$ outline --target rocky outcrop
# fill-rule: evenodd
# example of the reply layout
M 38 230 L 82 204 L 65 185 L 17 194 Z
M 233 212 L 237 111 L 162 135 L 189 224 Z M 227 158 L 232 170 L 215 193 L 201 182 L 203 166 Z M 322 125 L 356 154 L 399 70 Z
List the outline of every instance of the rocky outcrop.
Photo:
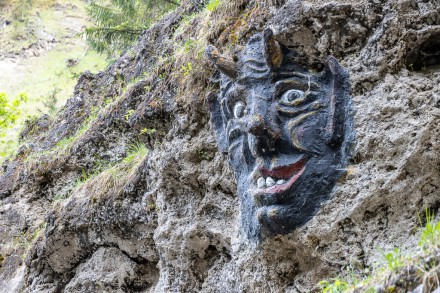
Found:
M 209 11 L 195 1 L 189 2 L 146 32 L 136 47 L 127 52 L 104 72 L 96 75 L 84 74 L 80 79 L 73 96 L 56 118 L 44 117 L 34 122 L 23 134 L 23 145 L 16 157 L 5 164 L 0 179 L 0 291 L 13 292 L 307 292 L 314 290 L 318 281 L 338 274 L 348 265 L 357 268 L 369 267 L 377 260 L 381 251 L 399 244 L 409 251 L 414 249 L 419 215 L 427 208 L 437 213 L 440 206 L 440 139 L 440 82 L 438 37 L 440 30 L 440 6 L 437 1 L 303 1 L 266 2 L 237 1 L 222 3 L 215 11 Z M 198 53 L 205 39 L 223 51 L 237 52 L 250 36 L 270 26 L 280 43 L 298 52 L 298 60 L 305 66 L 319 71 L 326 55 L 333 54 L 350 72 L 355 118 L 356 139 L 353 159 L 334 189 L 332 198 L 323 204 L 311 221 L 287 235 L 270 238 L 257 245 L 247 242 L 239 228 L 239 204 L 236 194 L 236 183 L 226 157 L 218 152 L 204 97 L 207 90 L 216 90 L 215 74 Z M 147 146 L 148 152 L 142 151 L 141 145 Z

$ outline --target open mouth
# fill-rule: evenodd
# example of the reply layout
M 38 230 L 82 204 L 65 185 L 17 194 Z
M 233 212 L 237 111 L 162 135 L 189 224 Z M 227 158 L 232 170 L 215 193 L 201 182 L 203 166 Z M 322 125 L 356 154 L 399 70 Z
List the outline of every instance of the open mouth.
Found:
M 254 191 L 254 194 L 271 194 L 280 193 L 285 191 L 289 189 L 294 183 L 298 179 L 305 169 L 306 159 L 302 159 L 292 164 L 278 167 L 277 167 L 270 170 L 265 168 L 260 168 L 259 171 L 260 177 L 259 175 L 256 183 L 257 187 Z

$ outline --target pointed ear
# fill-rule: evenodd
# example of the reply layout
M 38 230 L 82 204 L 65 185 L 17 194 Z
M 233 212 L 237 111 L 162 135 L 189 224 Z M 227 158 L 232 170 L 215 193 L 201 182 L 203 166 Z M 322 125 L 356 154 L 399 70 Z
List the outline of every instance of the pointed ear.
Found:
M 329 99 L 329 115 L 326 128 L 325 137 L 328 144 L 332 146 L 339 146 L 343 143 L 344 139 L 347 134 L 346 132 L 351 129 L 351 125 L 347 125 L 347 123 L 352 123 L 351 119 L 347 119 L 351 112 L 350 85 L 348 71 L 340 65 L 334 56 L 328 56 L 324 70 L 321 76 L 323 83 L 328 85 L 329 93 L 328 95 Z
M 266 60 L 267 65 L 272 69 L 270 70 L 276 70 L 281 66 L 284 56 L 281 48 L 279 44 L 275 39 L 273 35 L 273 31 L 269 28 L 264 30 L 263 35 L 263 53 Z
M 219 148 L 220 152 L 224 153 L 224 154 L 228 152 L 228 141 L 226 133 L 226 124 L 223 115 L 220 103 L 218 100 L 217 95 L 211 92 L 209 92 L 206 97 L 209 106 L 210 114 L 210 120 L 215 132 L 217 141 Z

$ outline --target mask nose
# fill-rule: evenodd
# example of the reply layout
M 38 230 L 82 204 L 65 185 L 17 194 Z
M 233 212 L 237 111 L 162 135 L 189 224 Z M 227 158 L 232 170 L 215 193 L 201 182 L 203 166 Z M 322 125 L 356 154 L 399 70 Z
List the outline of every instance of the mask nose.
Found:
M 279 139 L 280 135 L 280 131 L 274 125 L 270 125 L 262 116 L 258 115 L 254 115 L 249 118 L 248 127 L 249 135 L 248 137 L 249 147 L 253 156 L 255 157 L 267 155 L 275 151 L 275 142 Z

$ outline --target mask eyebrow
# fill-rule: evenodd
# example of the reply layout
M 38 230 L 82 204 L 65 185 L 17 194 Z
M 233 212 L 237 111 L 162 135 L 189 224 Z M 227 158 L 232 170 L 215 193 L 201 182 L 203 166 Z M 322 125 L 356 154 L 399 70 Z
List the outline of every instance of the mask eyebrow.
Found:
M 227 100 L 233 99 L 241 95 L 245 94 L 246 90 L 246 89 L 244 86 L 240 85 L 234 85 L 236 86 L 229 87 L 225 94 L 224 93 L 224 98 Z
M 223 110 L 224 115 L 229 119 L 233 116 L 231 110 L 232 103 L 238 98 L 245 95 L 246 93 L 246 87 L 242 85 L 230 82 L 225 89 L 222 95 L 222 97 L 220 103 Z
M 288 89 L 298 89 L 304 91 L 304 92 L 309 91 L 315 91 L 320 89 L 320 86 L 316 83 L 310 80 L 310 76 L 307 80 L 302 80 L 294 78 L 287 79 L 281 80 L 275 83 L 275 94 L 277 95 L 284 91 Z
M 221 87 L 221 96 L 224 97 L 226 96 L 233 86 L 234 85 L 233 81 L 229 81 L 225 84 L 222 84 Z

